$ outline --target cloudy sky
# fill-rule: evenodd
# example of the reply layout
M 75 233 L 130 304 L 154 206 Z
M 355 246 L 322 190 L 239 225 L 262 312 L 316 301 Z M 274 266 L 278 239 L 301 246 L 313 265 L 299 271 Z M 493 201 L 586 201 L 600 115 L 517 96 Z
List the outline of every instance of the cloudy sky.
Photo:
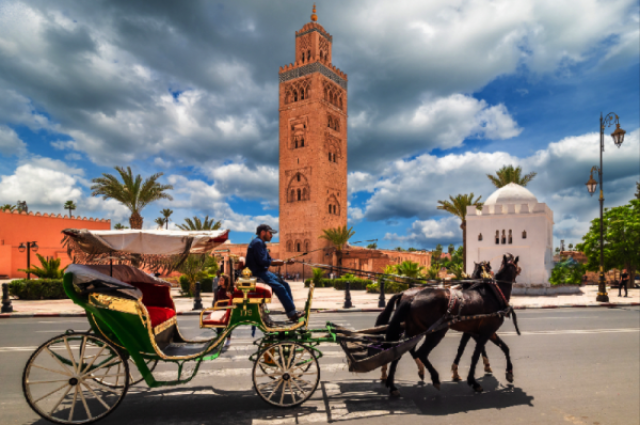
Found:
M 319 21 L 334 38 L 333 60 L 349 77 L 349 220 L 359 239 L 379 239 L 379 246 L 431 248 L 436 245 L 462 242 L 457 220 L 435 209 L 438 200 L 469 191 L 485 199 L 494 191 L 486 175 L 509 163 L 539 173 L 528 188 L 554 211 L 556 242 L 577 243 L 598 211 L 598 203 L 585 189 L 590 167 L 598 162 L 598 122 L 600 113 L 616 112 L 627 134 L 622 149 L 615 148 L 607 132 L 604 162 L 606 207 L 624 204 L 632 197 L 640 172 L 640 20 L 637 0 L 533 0 L 333 1 L 317 1 Z M 129 166 L 142 175 L 163 172 L 162 182 L 174 184 L 173 201 L 160 202 L 144 209 L 145 227 L 153 227 L 160 208 L 172 208 L 176 223 L 194 215 L 216 217 L 232 230 L 233 242 L 247 242 L 259 221 L 278 225 L 278 67 L 294 61 L 294 32 L 309 20 L 312 1 L 277 1 L 24 1 L 0 0 L 0 204 L 26 200 L 32 210 L 61 213 L 65 200 L 75 200 L 78 214 L 126 223 L 129 212 L 116 202 L 90 197 L 91 179 L 112 171 L 115 165 Z

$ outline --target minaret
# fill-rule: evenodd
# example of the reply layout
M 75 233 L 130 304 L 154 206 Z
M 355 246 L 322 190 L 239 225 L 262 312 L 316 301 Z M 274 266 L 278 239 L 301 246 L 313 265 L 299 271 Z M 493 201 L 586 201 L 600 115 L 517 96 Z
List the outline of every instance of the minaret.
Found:
M 295 33 L 295 62 L 279 69 L 279 87 L 279 165 L 280 245 L 285 258 L 300 252 L 305 252 L 327 246 L 327 241 L 318 238 L 324 229 L 347 225 L 347 75 L 332 65 L 332 37 L 317 21 L 315 3 L 310 21 Z M 304 261 L 325 263 L 329 261 L 321 251 L 304 257 Z M 301 272 L 295 267 L 289 266 L 288 271 Z

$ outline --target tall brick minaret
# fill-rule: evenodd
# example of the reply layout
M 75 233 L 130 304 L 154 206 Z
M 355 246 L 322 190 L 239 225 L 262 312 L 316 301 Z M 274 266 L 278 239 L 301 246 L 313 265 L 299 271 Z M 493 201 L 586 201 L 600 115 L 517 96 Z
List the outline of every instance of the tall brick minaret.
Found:
M 285 258 L 303 252 L 325 247 L 329 244 L 323 239 L 318 239 L 324 229 L 347 225 L 347 75 L 332 65 L 332 37 L 318 22 L 314 4 L 311 21 L 296 32 L 295 53 L 295 62 L 279 69 L 279 111 L 280 115 L 279 140 L 279 194 L 280 216 L 280 246 Z M 325 263 L 331 260 L 321 251 L 304 257 L 305 261 Z M 300 272 L 301 267 L 289 266 L 288 272 Z M 306 274 L 311 272 L 307 267 Z

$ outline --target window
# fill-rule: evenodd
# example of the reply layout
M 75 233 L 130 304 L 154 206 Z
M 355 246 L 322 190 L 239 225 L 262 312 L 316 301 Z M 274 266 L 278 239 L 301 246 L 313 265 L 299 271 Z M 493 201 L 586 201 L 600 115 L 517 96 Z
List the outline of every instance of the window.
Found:
M 482 241 L 483 239 L 482 233 L 481 232 L 478 236 L 478 241 Z
M 290 241 L 287 241 L 287 246 L 286 244 L 287 250 L 287 252 L 292 252 L 292 241 L 288 240 Z
M 333 205 L 333 213 L 336 214 L 336 205 Z
M 332 154 L 330 153 L 328 154 L 329 160 L 330 161 L 332 161 Z
M 508 238 L 508 244 L 512 244 L 512 231 L 510 228 Z
M 302 138 L 301 141 L 301 147 L 302 147 L 306 146 L 304 144 L 304 138 Z
M 310 59 L 310 55 L 311 57 L 310 52 L 310 50 L 308 50 L 307 53 L 307 61 L 311 60 Z
M 295 145 L 296 150 L 299 146 L 298 147 L 298 142 L 296 139 L 295 144 Z
M 307 240 L 306 239 L 304 243 L 305 247 L 305 252 L 308 252 L 310 248 L 310 242 Z
M 522 232 L 522 239 L 526 239 L 527 237 L 527 235 L 526 230 Z
M 300 182 L 300 178 L 301 180 L 300 174 L 297 174 L 296 178 L 297 176 L 297 181 Z
M 499 244 L 499 230 L 496 230 L 495 240 L 495 244 Z
M 295 191 L 293 190 L 291 190 L 290 197 L 290 202 L 293 202 L 295 199 Z
M 504 228 L 502 231 L 502 236 L 501 240 L 502 244 L 506 244 L 506 236 Z
M 301 244 L 299 242 L 295 245 L 297 245 L 297 252 L 301 252 Z
M 332 205 L 330 205 L 328 206 L 329 212 L 330 215 L 332 212 Z
M 299 189 L 297 189 L 297 200 L 300 201 L 301 199 L 301 190 Z
M 307 196 L 307 190 L 308 189 L 304 188 L 302 194 L 302 198 L 303 200 L 307 200 L 308 199 Z

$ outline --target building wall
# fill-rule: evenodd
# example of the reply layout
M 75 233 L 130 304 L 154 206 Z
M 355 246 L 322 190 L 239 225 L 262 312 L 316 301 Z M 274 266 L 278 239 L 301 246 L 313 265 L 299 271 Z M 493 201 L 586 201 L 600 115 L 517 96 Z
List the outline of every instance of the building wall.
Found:
M 27 252 L 21 253 L 18 248 L 21 243 L 36 241 L 38 246 L 37 253 L 45 257 L 61 258 L 61 266 L 69 265 L 70 261 L 61 242 L 63 237 L 61 230 L 68 228 L 74 228 L 96 230 L 107 230 L 111 228 L 110 220 L 81 217 L 70 218 L 66 216 L 50 214 L 31 213 L 6 212 L 0 211 L 0 275 L 6 275 L 12 278 L 26 277 L 26 273 L 17 270 L 27 268 Z M 36 256 L 32 251 L 31 256 L 31 264 L 37 266 L 41 265 Z
M 507 252 L 519 257 L 519 264 L 522 270 L 516 281 L 520 284 L 547 284 L 553 264 L 552 251 L 553 214 L 546 204 L 538 203 L 530 213 L 526 204 L 516 210 L 515 205 L 505 205 L 486 208 L 481 212 L 472 207 L 468 207 L 467 216 L 467 274 L 472 273 L 474 266 L 474 262 L 490 261 L 493 271 L 497 272 L 501 264 L 503 255 Z M 499 231 L 499 244 L 495 242 L 496 231 Z M 505 233 L 505 239 L 504 244 L 502 239 L 503 229 Z M 509 243 L 509 230 L 511 230 L 511 243 Z M 481 233 L 483 241 L 477 240 Z M 526 239 L 522 236 L 526 230 Z
M 347 225 L 347 76 L 331 64 L 332 37 L 318 23 L 307 23 L 296 34 L 296 62 L 280 68 L 279 109 L 280 118 L 279 137 L 279 154 L 280 258 L 284 259 L 302 252 L 314 251 L 329 246 L 328 242 L 319 238 L 324 229 Z M 315 263 L 326 263 L 326 254 L 320 251 L 304 256 L 305 261 Z M 289 265 L 288 270 L 293 273 L 302 273 L 302 265 Z

